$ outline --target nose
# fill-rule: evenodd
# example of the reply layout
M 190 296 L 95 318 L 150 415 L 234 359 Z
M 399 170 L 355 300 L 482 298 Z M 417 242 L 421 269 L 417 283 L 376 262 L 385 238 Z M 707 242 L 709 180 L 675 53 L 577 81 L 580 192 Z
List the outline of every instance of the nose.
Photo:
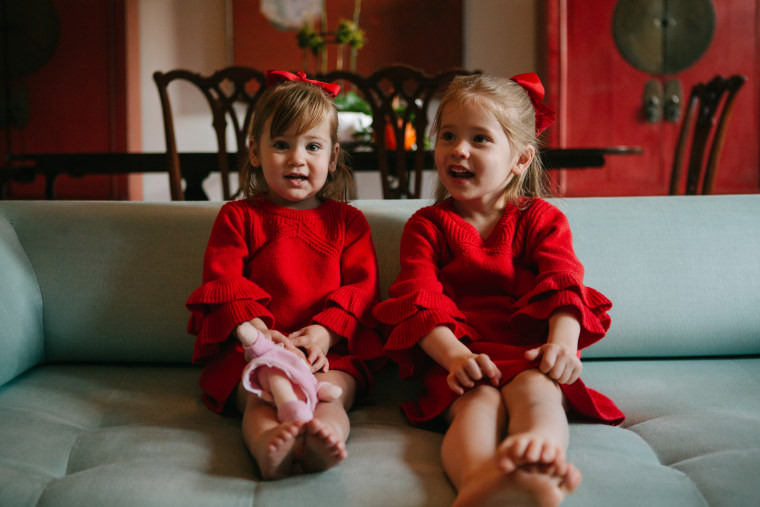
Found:
M 293 167 L 299 167 L 305 164 L 305 151 L 295 146 L 290 152 L 289 161 L 288 159 L 288 164 Z
M 451 149 L 451 153 L 453 157 L 460 158 L 467 158 L 469 155 L 469 146 L 467 142 L 463 139 L 461 139 L 454 144 Z

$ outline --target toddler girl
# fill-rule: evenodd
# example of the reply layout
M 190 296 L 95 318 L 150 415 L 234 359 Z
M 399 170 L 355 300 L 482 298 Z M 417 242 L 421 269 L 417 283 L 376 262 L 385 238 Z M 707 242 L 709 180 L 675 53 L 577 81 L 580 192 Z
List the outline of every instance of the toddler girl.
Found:
M 569 437 L 566 411 L 588 419 L 616 424 L 625 417 L 609 399 L 585 386 L 580 379 L 581 365 L 578 351 L 602 338 L 611 322 L 606 312 L 612 305 L 602 294 L 583 285 L 583 268 L 574 253 L 568 221 L 558 209 L 540 198 L 547 194 L 538 154 L 537 135 L 553 121 L 554 113 L 542 103 L 543 87 L 535 74 L 523 74 L 510 80 L 484 75 L 456 77 L 440 104 L 433 126 L 436 135 L 435 160 L 440 180 L 436 205 L 419 210 L 406 224 L 401 241 L 401 271 L 389 291 L 389 298 L 374 309 L 375 318 L 393 327 L 384 349 L 399 364 L 401 376 L 422 375 L 426 390 L 419 399 L 402 406 L 411 423 L 423 424 L 441 418 L 448 426 L 442 445 L 442 463 L 458 494 L 455 505 L 483 505 L 498 501 L 506 505 L 556 505 L 580 484 L 580 471 L 564 460 Z
M 200 380 L 204 402 L 217 413 L 229 405 L 242 412 L 242 434 L 265 480 L 291 476 L 297 463 L 306 471 L 320 471 L 334 466 L 346 457 L 346 442 L 350 430 L 347 412 L 357 395 L 372 386 L 372 374 L 366 362 L 383 354 L 371 310 L 378 297 L 377 263 L 367 221 L 361 212 L 345 203 L 351 187 L 350 173 L 343 164 L 337 139 L 338 115 L 333 101 L 339 86 L 308 80 L 304 75 L 270 70 L 267 89 L 257 103 L 250 124 L 250 161 L 241 171 L 240 179 L 245 199 L 224 204 L 214 222 L 204 259 L 203 284 L 191 294 L 186 304 L 192 313 L 188 329 L 196 336 L 193 361 L 205 364 Z M 312 416 L 288 417 L 280 422 L 275 406 L 243 387 L 240 379 L 247 362 L 243 345 L 251 345 L 258 338 L 302 349 L 318 380 L 338 387 L 341 395 L 330 401 L 318 402 Z

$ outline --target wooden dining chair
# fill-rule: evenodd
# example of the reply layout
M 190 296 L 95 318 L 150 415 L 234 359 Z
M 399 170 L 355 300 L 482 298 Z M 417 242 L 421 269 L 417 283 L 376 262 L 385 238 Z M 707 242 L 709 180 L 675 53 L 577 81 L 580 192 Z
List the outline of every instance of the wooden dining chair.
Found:
M 194 85 L 206 99 L 210 113 L 209 119 L 216 139 L 218 168 L 221 176 L 223 197 L 225 201 L 232 198 L 229 182 L 230 163 L 227 146 L 227 125 L 232 124 L 238 156 L 237 163 L 241 164 L 247 156 L 246 131 L 256 101 L 266 88 L 266 76 L 264 72 L 249 67 L 233 66 L 219 70 L 207 76 L 181 69 L 164 72 L 157 71 L 153 75 L 160 96 L 164 125 L 171 198 L 173 200 L 193 200 L 202 199 L 206 196 L 186 195 L 182 190 L 183 174 L 176 142 L 175 125 L 168 87 L 170 83 L 183 81 Z M 236 111 L 236 105 L 240 106 L 241 113 Z
M 473 73 L 462 69 L 447 70 L 434 75 L 429 75 L 411 66 L 397 65 L 381 68 L 367 77 L 348 71 L 336 70 L 320 76 L 321 80 L 341 83 L 344 90 L 352 89 L 370 104 L 372 112 L 373 143 L 381 178 L 383 199 L 420 198 L 423 171 L 433 167 L 429 157 L 426 164 L 427 139 L 429 120 L 429 114 L 435 106 L 434 99 L 440 97 L 455 76 Z
M 712 193 L 721 153 L 725 139 L 727 126 L 732 112 L 737 94 L 748 78 L 741 75 L 734 75 L 727 78 L 717 76 L 707 83 L 696 83 L 692 89 L 685 113 L 675 153 L 670 183 L 670 195 L 682 194 L 691 195 L 701 194 L 706 195 Z M 684 183 L 684 167 L 687 150 L 689 154 Z

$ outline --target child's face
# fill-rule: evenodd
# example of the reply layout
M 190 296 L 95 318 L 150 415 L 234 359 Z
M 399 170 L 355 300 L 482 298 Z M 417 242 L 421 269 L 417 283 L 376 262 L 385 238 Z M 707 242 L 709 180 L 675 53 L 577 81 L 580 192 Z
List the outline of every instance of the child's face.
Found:
M 319 204 L 316 196 L 325 184 L 329 172 L 335 172 L 339 147 L 331 141 L 329 121 L 325 121 L 308 131 L 296 135 L 297 127 L 291 126 L 282 136 L 270 137 L 270 120 L 264 125 L 262 140 L 254 140 L 250 151 L 251 161 L 254 166 L 260 166 L 269 189 L 266 197 L 274 203 L 286 207 L 298 209 L 316 208 Z
M 435 163 L 442 183 L 455 200 L 465 203 L 494 204 L 500 207 L 506 205 L 501 201 L 506 199 L 505 192 L 507 185 L 514 176 L 524 173 L 531 161 L 533 152 L 529 149 L 527 155 L 516 156 L 500 123 L 484 104 L 474 101 L 469 101 L 463 104 L 449 104 L 443 109 L 435 150 Z

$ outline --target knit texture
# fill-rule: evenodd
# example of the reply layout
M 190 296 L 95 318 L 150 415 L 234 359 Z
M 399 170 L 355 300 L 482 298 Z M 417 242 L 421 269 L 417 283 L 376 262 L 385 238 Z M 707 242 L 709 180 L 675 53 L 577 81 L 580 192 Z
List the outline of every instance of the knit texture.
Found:
M 379 304 L 374 311 L 377 320 L 392 327 L 385 346 L 387 354 L 398 363 L 402 377 L 423 374 L 427 390 L 421 399 L 403 407 L 412 421 L 424 421 L 440 415 L 456 397 L 446 385 L 446 372 L 423 353 L 416 343 L 436 326 L 445 325 L 474 352 L 487 353 L 502 372 L 502 382 L 506 382 L 525 369 L 536 367 L 537 363 L 524 360 L 524 351 L 545 343 L 548 331 L 548 319 L 555 310 L 562 308 L 574 312 L 581 324 L 579 351 L 601 339 L 609 327 L 611 302 L 599 292 L 583 285 L 584 270 L 572 247 L 572 235 L 566 217 L 555 207 L 542 199 L 526 200 L 517 205 L 509 205 L 488 238 L 483 239 L 475 229 L 455 212 L 453 202 L 450 198 L 442 204 L 421 209 L 406 224 L 401 241 L 401 272 L 389 290 L 389 299 Z M 579 382 L 563 388 L 574 410 L 585 417 L 615 423 L 623 421 L 623 415 L 611 401 Z
M 231 201 L 222 207 L 214 223 L 204 257 L 203 282 L 188 298 L 186 305 L 191 312 L 187 330 L 196 336 L 193 361 L 205 364 L 218 355 L 237 324 L 259 317 L 271 328 L 287 334 L 317 322 L 346 339 L 330 349 L 331 357 L 339 356 L 353 365 L 348 370 L 366 370 L 356 363 L 383 356 L 382 344 L 374 329 L 377 323 L 371 312 L 379 297 L 377 261 L 368 223 L 360 211 L 346 204 L 328 200 L 312 210 L 295 210 L 274 205 L 265 199 Z M 214 383 L 204 375 L 201 381 Z M 341 366 L 330 361 L 331 368 Z

